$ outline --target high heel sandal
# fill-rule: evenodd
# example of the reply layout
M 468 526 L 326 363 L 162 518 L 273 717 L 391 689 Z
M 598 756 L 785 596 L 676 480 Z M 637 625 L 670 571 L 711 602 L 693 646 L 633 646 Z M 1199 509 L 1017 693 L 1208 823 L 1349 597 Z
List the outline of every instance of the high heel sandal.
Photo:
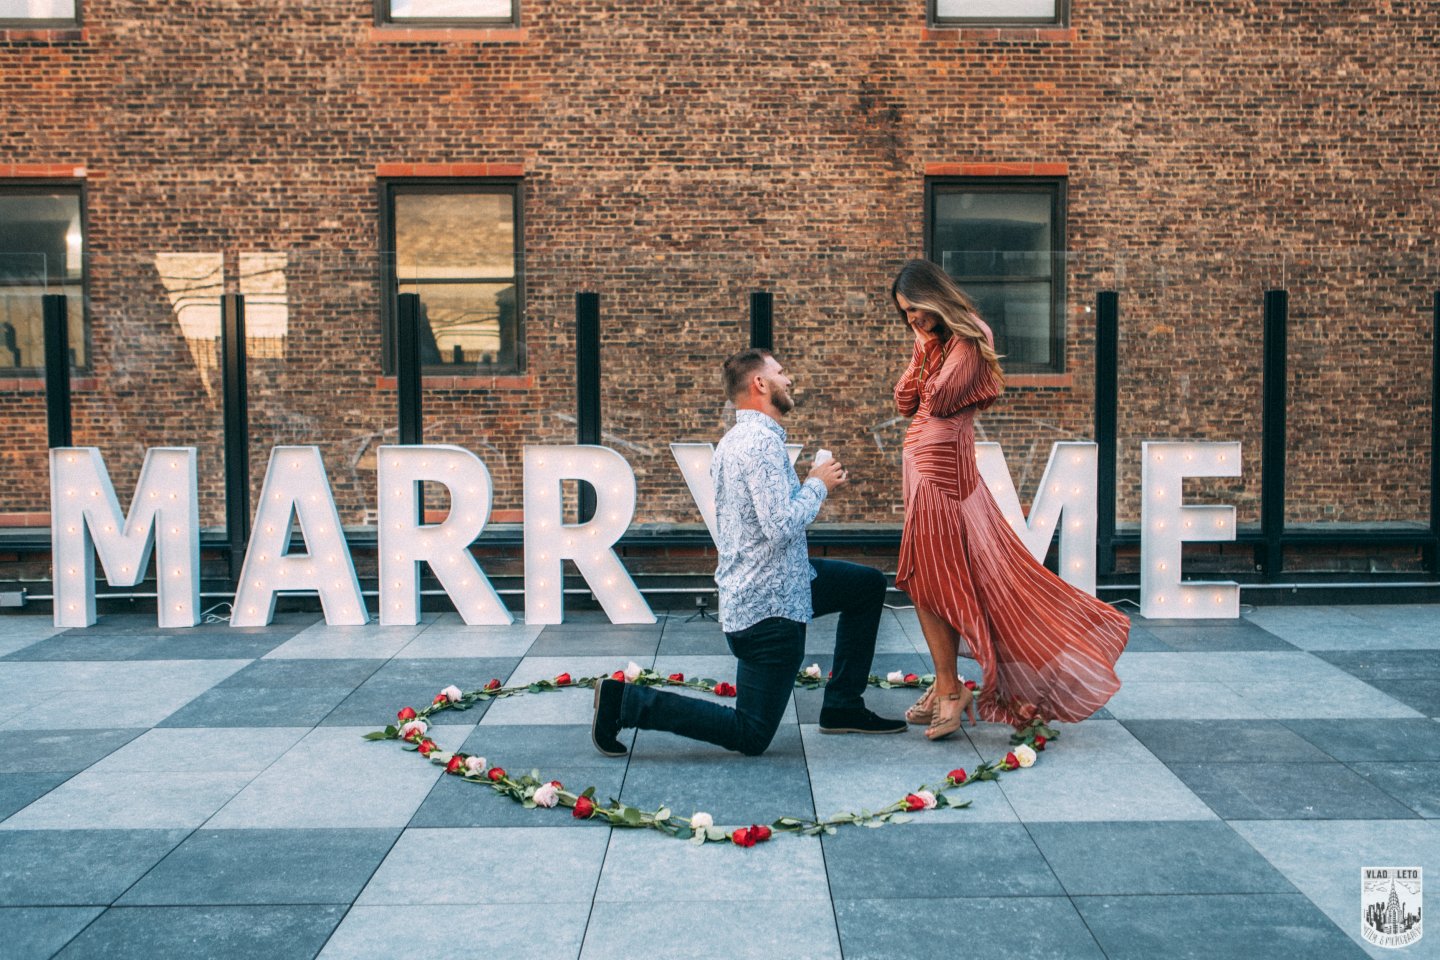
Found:
M 934 717 L 934 705 L 935 689 L 932 685 L 905 713 L 905 718 L 908 723 L 919 725 L 927 725 L 931 723 Z
M 924 732 L 928 740 L 939 740 L 947 738 L 960 729 L 964 716 L 968 711 L 973 727 L 976 721 L 973 693 L 967 688 L 962 688 L 959 692 L 938 697 L 934 713 L 934 719 Z M 953 713 L 945 709 L 950 703 L 957 703 Z

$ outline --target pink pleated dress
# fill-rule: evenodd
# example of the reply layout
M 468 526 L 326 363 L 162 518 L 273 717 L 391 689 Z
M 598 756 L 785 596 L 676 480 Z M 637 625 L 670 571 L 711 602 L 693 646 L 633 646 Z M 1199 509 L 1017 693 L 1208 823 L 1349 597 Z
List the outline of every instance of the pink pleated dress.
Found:
M 1001 384 L 972 341 L 952 337 L 944 346 L 934 339 L 917 350 L 893 393 L 900 415 L 914 416 L 903 445 L 903 473 L 905 516 L 896 583 L 916 605 L 934 612 L 960 632 L 960 654 L 974 657 L 983 672 L 982 692 L 977 702 L 980 718 L 1022 726 L 1034 718 L 1078 723 L 1103 706 L 1121 685 L 1113 668 L 1128 639 L 1129 620 L 1110 606 L 1067 584 L 1034 559 L 1003 517 L 975 464 L 974 415 L 992 404 L 1001 392 Z

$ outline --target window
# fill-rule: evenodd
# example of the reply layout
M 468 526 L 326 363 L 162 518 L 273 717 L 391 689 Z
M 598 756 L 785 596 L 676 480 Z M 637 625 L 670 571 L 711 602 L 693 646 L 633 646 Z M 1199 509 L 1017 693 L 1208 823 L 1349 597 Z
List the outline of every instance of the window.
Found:
M 0 371 L 37 372 L 44 369 L 43 294 L 67 295 L 70 353 L 75 364 L 84 367 L 89 362 L 85 331 L 82 206 L 79 185 L 0 185 Z
M 73 26 L 77 23 L 79 14 L 78 6 L 79 0 L 0 0 L 0 27 L 7 26 L 37 27 L 54 26 Z
M 383 25 L 410 26 L 438 26 L 447 27 L 461 25 L 512 26 L 518 23 L 518 0 L 376 0 L 376 21 Z
M 972 298 L 995 334 L 996 346 L 1009 372 L 1059 372 L 1063 371 L 1064 237 L 1064 179 L 1005 179 L 984 177 L 929 182 L 927 193 L 927 255 L 957 281 Z
M 1034 26 L 1068 23 L 1069 0 L 929 0 L 931 21 L 938 26 Z
M 421 355 L 428 372 L 462 376 L 518 372 L 523 369 L 520 226 L 521 188 L 519 182 L 390 182 L 385 184 L 385 268 L 387 272 L 385 368 L 394 372 L 394 322 L 398 293 L 418 293 L 421 303 Z

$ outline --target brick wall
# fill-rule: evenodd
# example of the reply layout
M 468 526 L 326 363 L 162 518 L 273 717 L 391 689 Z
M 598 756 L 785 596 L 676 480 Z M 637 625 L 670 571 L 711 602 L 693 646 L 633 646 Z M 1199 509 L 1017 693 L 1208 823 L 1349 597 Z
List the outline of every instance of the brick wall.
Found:
M 1370 521 L 1425 517 L 1431 291 L 1438 287 L 1437 26 L 1429 3 L 1076 2 L 1067 30 L 1007 32 L 926 29 L 923 2 L 524 2 L 520 30 L 445 33 L 376 31 L 368 0 L 313 0 L 262 8 L 244 0 L 165 5 L 87 0 L 82 31 L 0 33 L 0 177 L 22 164 L 85 168 L 94 381 L 75 395 L 76 441 L 102 447 L 121 490 L 134 483 L 144 446 L 189 443 L 200 447 L 206 523 L 222 520 L 219 373 L 184 338 L 154 269 L 155 252 L 223 251 L 232 290 L 239 253 L 288 250 L 289 332 L 277 356 L 251 359 L 256 484 L 272 443 L 321 443 L 347 522 L 362 522 L 373 505 L 374 446 L 395 440 L 394 392 L 380 371 L 377 176 L 391 164 L 496 164 L 524 172 L 528 374 L 492 385 L 437 383 L 426 393 L 427 440 L 460 443 L 484 456 L 495 479 L 497 511 L 520 508 L 520 444 L 574 441 L 573 292 L 602 293 L 605 435 L 636 468 L 641 522 L 699 522 L 666 443 L 717 438 L 727 423 L 715 376 L 721 358 L 746 344 L 749 291 L 774 290 L 776 345 L 805 399 L 791 420 L 791 439 L 836 450 L 857 480 L 821 519 L 898 523 L 900 437 L 888 394 L 909 347 L 884 298 L 894 267 L 923 249 L 923 177 L 938 164 L 1064 164 L 1069 173 L 1066 376 L 1024 379 L 982 421 L 983 436 L 1004 442 L 1013 471 L 1034 487 L 1052 441 L 1090 436 L 1094 292 L 1121 290 L 1121 520 L 1135 518 L 1139 442 L 1148 438 L 1240 439 L 1246 446 L 1242 480 L 1193 483 L 1193 495 L 1236 503 L 1244 522 L 1258 519 L 1262 291 L 1273 284 L 1292 290 L 1290 519 Z M 0 383 L 0 512 L 45 510 L 43 399 L 27 384 Z

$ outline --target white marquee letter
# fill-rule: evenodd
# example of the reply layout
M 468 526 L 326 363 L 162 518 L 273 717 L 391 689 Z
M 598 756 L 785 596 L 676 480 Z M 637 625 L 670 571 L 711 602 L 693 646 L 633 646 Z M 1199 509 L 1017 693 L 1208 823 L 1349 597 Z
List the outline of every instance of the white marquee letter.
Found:
M 1141 573 L 1141 614 L 1146 618 L 1210 619 L 1239 617 L 1239 585 L 1233 582 L 1181 582 L 1181 541 L 1227 541 L 1235 539 L 1235 511 L 1233 506 L 1182 506 L 1183 477 L 1237 477 L 1241 475 L 1241 444 L 1218 442 L 1147 442 L 1142 444 Z
M 1098 447 L 1093 442 L 1059 442 L 1053 444 L 1047 466 L 1026 519 L 999 444 L 984 442 L 975 444 L 979 470 L 1005 518 L 1036 560 L 1043 563 L 1057 525 L 1063 516 L 1059 545 L 1059 575 L 1063 580 L 1092 595 L 1096 594 L 1097 482 Z
M 317 590 L 327 623 L 333 625 L 364 625 L 369 619 L 329 486 L 319 448 L 312 446 L 275 446 L 272 451 L 230 620 L 232 626 L 264 626 L 273 618 L 276 591 Z M 309 553 L 301 555 L 288 555 L 293 517 L 299 524 Z
M 386 446 L 379 448 L 378 460 L 380 624 L 385 625 L 413 625 L 419 622 L 420 592 L 419 564 L 427 562 L 466 624 L 508 625 L 514 620 L 468 549 L 489 520 L 493 494 L 491 475 L 482 460 L 469 451 L 456 446 Z M 445 485 L 451 502 L 448 518 L 438 524 L 423 525 L 419 519 L 419 491 L 422 480 Z
M 123 516 L 100 451 L 95 448 L 57 448 L 50 450 L 54 602 L 54 625 L 79 628 L 95 624 L 94 558 L 98 550 L 108 582 L 117 586 L 135 586 L 144 577 L 153 545 L 158 541 L 156 572 L 158 623 L 160 627 L 186 627 L 198 624 L 199 596 L 199 539 L 197 463 L 195 448 L 152 448 L 147 452 L 128 516 Z
M 557 624 L 563 621 L 563 559 L 572 560 L 613 623 L 654 623 L 656 618 L 611 547 L 626 530 L 635 510 L 636 490 L 633 472 L 622 455 L 606 447 L 589 445 L 525 447 L 524 452 L 524 551 L 526 622 L 530 624 Z M 589 523 L 564 524 L 561 509 L 563 479 L 586 480 L 596 489 L 596 511 Z

